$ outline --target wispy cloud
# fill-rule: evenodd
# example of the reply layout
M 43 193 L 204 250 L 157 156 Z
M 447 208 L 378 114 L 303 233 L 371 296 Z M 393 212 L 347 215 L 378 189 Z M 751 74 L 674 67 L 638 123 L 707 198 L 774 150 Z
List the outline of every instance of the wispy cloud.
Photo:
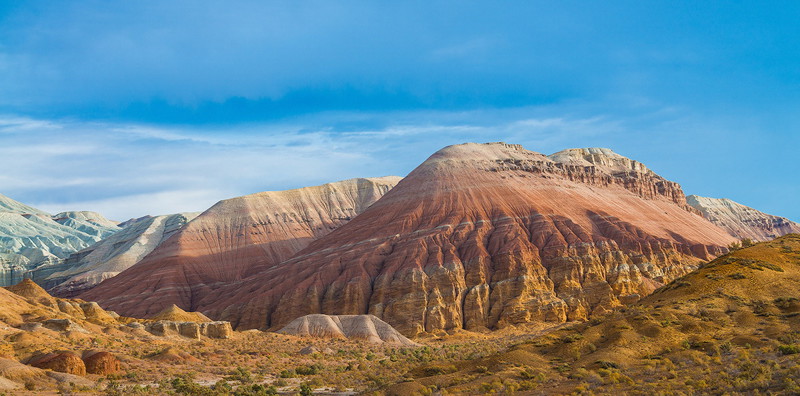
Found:
M 537 146 L 559 135 L 607 131 L 599 119 L 527 119 L 491 125 L 458 124 L 394 125 L 380 129 L 372 128 L 335 131 L 329 128 L 309 130 L 294 126 L 253 125 L 240 129 L 204 131 L 136 125 L 43 121 L 0 117 L 0 125 L 23 125 L 3 137 L 0 149 L 0 168 L 16 170 L 0 176 L 0 188 L 3 193 L 50 211 L 61 211 L 70 209 L 99 210 L 111 217 L 122 219 L 147 214 L 160 214 L 181 211 L 202 211 L 218 200 L 260 191 L 295 188 L 354 177 L 404 175 L 433 152 L 446 145 L 474 141 L 491 141 L 508 139 Z

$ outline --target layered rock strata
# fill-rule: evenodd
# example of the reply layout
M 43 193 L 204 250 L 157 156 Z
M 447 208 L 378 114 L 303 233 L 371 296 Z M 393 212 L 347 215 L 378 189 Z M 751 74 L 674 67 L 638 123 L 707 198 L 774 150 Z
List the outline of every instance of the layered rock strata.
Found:
M 785 218 L 767 214 L 725 198 L 710 198 L 691 195 L 686 198 L 690 205 L 701 212 L 708 220 L 724 229 L 738 239 L 748 238 L 757 241 L 767 241 L 791 233 L 800 233 L 800 225 Z
M 120 274 L 79 295 L 83 299 L 102 302 L 103 306 L 127 316 L 147 317 L 173 304 L 193 312 L 198 301 L 214 289 L 251 275 L 255 264 L 273 265 L 287 259 L 310 243 L 346 223 L 365 210 L 399 182 L 399 177 L 376 178 L 354 179 L 317 186 L 285 191 L 259 193 L 221 201 L 189 223 L 147 256 L 141 262 Z
M 688 206 L 679 185 L 662 178 L 641 164 L 604 149 L 579 149 L 562 151 L 549 157 L 514 145 L 496 143 L 455 145 L 438 151 L 401 181 L 395 188 L 349 223 L 310 244 L 292 258 L 277 265 L 268 259 L 251 271 L 252 276 L 211 293 L 195 306 L 212 318 L 230 320 L 239 328 L 280 328 L 299 316 L 315 313 L 338 315 L 372 314 L 382 319 L 407 336 L 443 329 L 470 329 L 497 328 L 520 322 L 580 320 L 637 299 L 722 252 L 735 239 Z
M 43 279 L 56 269 L 60 263 L 72 253 L 87 247 L 117 232 L 120 228 L 113 222 L 94 212 L 65 212 L 52 216 L 45 212 L 20 203 L 0 194 L 0 286 L 7 286 L 15 284 L 25 278 Z
M 104 280 L 114 276 L 136 264 L 190 221 L 196 217 L 199 213 L 180 213 L 178 214 L 146 217 L 139 221 L 129 223 L 124 229 L 78 252 L 72 254 L 60 264 L 54 267 L 51 274 L 39 282 L 54 295 L 66 298 L 75 297 L 80 293 L 95 286 Z

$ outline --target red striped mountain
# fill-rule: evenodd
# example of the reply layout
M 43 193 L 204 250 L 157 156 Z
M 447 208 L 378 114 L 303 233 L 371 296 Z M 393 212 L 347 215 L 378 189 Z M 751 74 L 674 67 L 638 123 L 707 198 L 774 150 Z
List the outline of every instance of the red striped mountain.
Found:
M 605 149 L 571 149 L 547 156 L 504 143 L 468 144 L 445 147 L 420 165 L 386 195 L 346 225 L 317 240 L 286 262 L 265 261 L 246 279 L 218 289 L 193 306 L 213 318 L 230 320 L 240 328 L 279 328 L 296 318 L 313 312 L 336 315 L 371 314 L 384 320 L 409 337 L 428 330 L 497 328 L 526 321 L 561 321 L 582 319 L 647 294 L 664 283 L 682 275 L 723 251 L 735 239 L 688 206 L 680 186 L 655 174 L 643 165 Z
M 316 239 L 329 233 L 368 208 L 399 181 L 399 177 L 353 179 L 317 186 L 285 191 L 259 193 L 221 201 L 187 224 L 138 263 L 114 277 L 104 281 L 91 290 L 80 294 L 80 298 L 99 302 L 105 307 L 127 316 L 146 317 L 174 304 L 191 311 L 201 297 L 214 288 L 251 275 L 254 263 L 276 264 L 287 259 Z

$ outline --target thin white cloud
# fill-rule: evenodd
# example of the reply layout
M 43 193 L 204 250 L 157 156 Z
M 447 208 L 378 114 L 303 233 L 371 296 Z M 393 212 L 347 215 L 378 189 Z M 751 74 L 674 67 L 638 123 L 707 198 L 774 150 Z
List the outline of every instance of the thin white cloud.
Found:
M 531 118 L 494 125 L 473 125 L 466 123 L 447 125 L 394 125 L 379 129 L 354 129 L 347 131 L 334 131 L 327 127 L 310 132 L 293 125 L 252 125 L 212 131 L 101 123 L 62 122 L 6 117 L 1 122 L 25 133 L 6 134 L 0 141 L 0 168 L 15 170 L 0 177 L 0 192 L 16 197 L 26 197 L 25 202 L 52 212 L 68 210 L 95 210 L 117 219 L 125 219 L 144 215 L 203 210 L 218 200 L 261 191 L 295 188 L 355 177 L 404 175 L 442 146 L 470 141 L 494 141 L 509 138 L 522 143 L 548 139 L 548 135 L 561 135 L 566 130 L 590 130 L 598 120 L 540 119 Z

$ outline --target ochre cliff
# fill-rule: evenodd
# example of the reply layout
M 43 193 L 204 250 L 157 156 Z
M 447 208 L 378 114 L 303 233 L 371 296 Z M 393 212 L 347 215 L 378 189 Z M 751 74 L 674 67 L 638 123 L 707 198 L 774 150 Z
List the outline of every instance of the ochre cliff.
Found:
M 734 239 L 688 206 L 679 186 L 658 176 L 639 163 L 604 149 L 567 150 L 548 157 L 511 144 L 469 144 L 445 147 L 413 171 L 392 190 L 348 224 L 319 239 L 281 265 L 267 259 L 251 271 L 251 276 L 210 293 L 193 307 L 218 320 L 230 320 L 240 328 L 278 328 L 303 315 L 317 313 L 338 315 L 373 314 L 409 336 L 428 331 L 458 328 L 496 328 L 520 322 L 581 320 L 625 302 L 633 301 L 717 255 Z
M 800 233 L 800 225 L 785 218 L 773 215 L 767 214 L 725 198 L 720 199 L 703 197 L 692 195 L 687 198 L 687 202 L 702 213 L 708 220 L 726 230 L 733 236 L 739 239 L 748 238 L 757 241 L 767 241 L 791 233 Z
M 116 276 L 79 295 L 81 298 L 99 302 L 108 309 L 112 309 L 123 315 L 142 317 L 157 313 L 173 304 L 188 310 L 194 310 L 197 301 L 214 288 L 247 277 L 256 263 L 276 264 L 290 257 L 316 239 L 329 233 L 368 208 L 399 181 L 399 177 L 354 179 L 288 191 L 264 192 L 221 201 L 181 228 L 178 232 L 161 244 L 140 262 Z

